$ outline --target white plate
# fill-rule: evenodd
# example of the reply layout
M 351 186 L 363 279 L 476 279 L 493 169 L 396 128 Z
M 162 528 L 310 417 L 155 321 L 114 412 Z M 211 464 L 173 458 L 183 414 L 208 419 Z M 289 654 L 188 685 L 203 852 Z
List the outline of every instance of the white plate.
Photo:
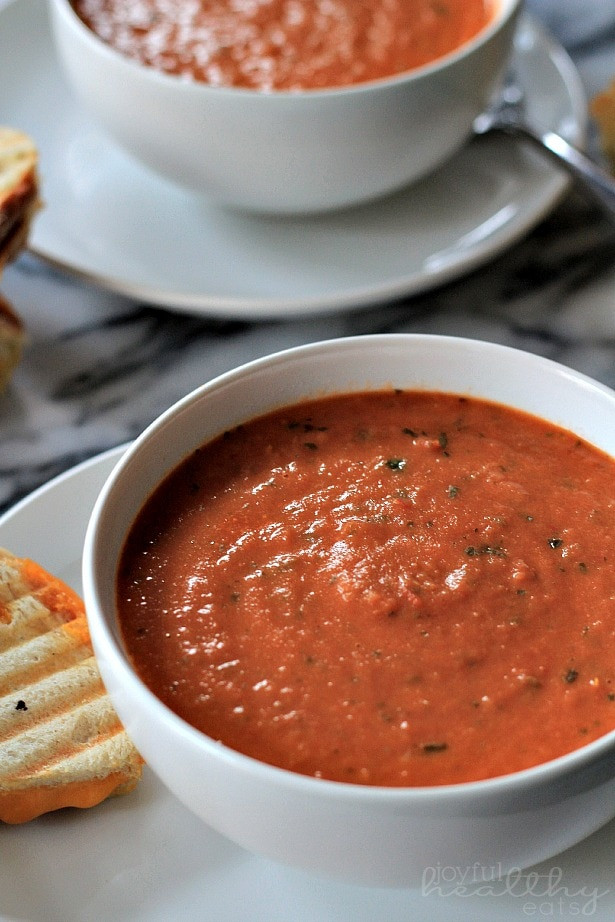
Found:
M 480 885 L 480 869 L 427 868 L 424 891 L 365 889 L 318 879 L 248 854 L 194 818 L 147 770 L 136 792 L 86 811 L 61 811 L 19 827 L 0 826 L 0 922 L 196 922 L 452 922 L 517 922 L 525 917 L 560 919 L 590 916 L 594 922 L 612 922 L 615 917 L 615 821 L 563 855 L 515 878 Z M 120 447 L 81 465 L 33 493 L 0 519 L 0 544 L 18 554 L 32 557 L 80 590 L 80 557 L 88 516 L 101 486 L 122 452 Z M 479 883 L 468 883 L 472 873 Z
M 40 0 L 15 0 L 0 13 L 0 121 L 31 133 L 40 148 L 45 209 L 36 218 L 30 249 L 51 263 L 109 289 L 169 308 L 201 314 L 249 319 L 279 317 L 365 306 L 428 289 L 477 267 L 521 237 L 549 211 L 567 186 L 567 179 L 541 157 L 508 139 L 494 137 L 472 142 L 437 174 L 412 188 L 376 204 L 325 217 L 305 219 L 245 216 L 218 209 L 171 186 L 132 161 L 90 122 L 66 86 L 56 63 L 45 3 Z M 578 76 L 567 55 L 530 20 L 524 19 L 517 38 L 516 60 L 520 76 L 527 89 L 529 117 L 539 126 L 559 131 L 573 142 L 581 142 L 586 128 L 586 104 Z

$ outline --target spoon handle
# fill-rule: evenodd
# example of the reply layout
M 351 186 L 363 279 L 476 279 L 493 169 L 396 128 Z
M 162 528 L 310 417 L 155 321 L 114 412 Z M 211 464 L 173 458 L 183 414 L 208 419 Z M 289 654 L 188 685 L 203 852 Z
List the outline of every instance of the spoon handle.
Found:
M 525 127 L 519 127 L 520 132 L 544 151 L 548 152 L 554 160 L 565 167 L 573 177 L 583 184 L 610 217 L 615 219 L 615 178 L 559 135 L 549 131 L 543 134 L 539 134 Z

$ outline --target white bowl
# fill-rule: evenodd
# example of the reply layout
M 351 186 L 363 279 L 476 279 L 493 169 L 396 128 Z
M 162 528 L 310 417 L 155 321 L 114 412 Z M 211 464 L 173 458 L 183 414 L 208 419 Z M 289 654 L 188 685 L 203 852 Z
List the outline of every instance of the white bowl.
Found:
M 501 0 L 494 20 L 477 38 L 436 63 L 393 78 L 347 88 L 318 91 L 268 93 L 196 84 L 136 63 L 105 44 L 79 20 L 67 0 L 50 0 L 53 28 L 60 60 L 82 104 L 122 147 L 160 175 L 210 199 L 240 209 L 269 212 L 311 212 L 342 207 L 378 197 L 420 178 L 451 156 L 468 139 L 474 118 L 484 107 L 508 61 L 520 0 Z
M 139 681 L 124 652 L 116 620 L 114 589 L 118 557 L 127 532 L 142 503 L 159 481 L 197 446 L 226 429 L 277 406 L 324 393 L 394 386 L 464 393 L 515 406 L 570 429 L 615 457 L 615 393 L 579 374 L 544 359 L 494 344 L 439 336 L 393 335 L 348 338 L 297 348 L 249 364 L 207 383 L 167 411 L 135 441 L 105 484 L 91 517 L 84 550 L 84 592 L 91 632 L 102 675 L 123 722 L 154 772 L 187 807 L 218 831 L 253 852 L 308 870 L 363 884 L 402 886 L 416 885 L 431 867 L 479 868 L 482 875 L 498 875 L 545 860 L 581 840 L 615 815 L 615 731 L 562 758 L 517 773 L 484 781 L 429 788 L 382 788 L 331 782 L 303 776 L 264 764 L 212 741 L 171 712 Z

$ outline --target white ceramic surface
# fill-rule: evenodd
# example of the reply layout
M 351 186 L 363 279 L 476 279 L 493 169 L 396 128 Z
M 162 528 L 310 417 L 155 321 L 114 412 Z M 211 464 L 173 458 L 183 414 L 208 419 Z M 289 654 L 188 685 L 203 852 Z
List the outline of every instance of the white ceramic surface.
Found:
M 47 5 L 37 0 L 14 0 L 0 12 L 0 78 L 3 120 L 29 130 L 39 146 L 46 204 L 35 220 L 30 248 L 50 263 L 109 289 L 173 309 L 238 318 L 283 317 L 360 307 L 425 290 L 473 268 L 514 242 L 548 212 L 567 187 L 567 178 L 547 161 L 510 139 L 493 137 L 469 144 L 437 173 L 406 190 L 371 205 L 310 219 L 249 217 L 207 205 L 162 180 L 127 155 L 93 124 L 64 82 L 52 45 Z M 528 111 L 537 126 L 558 131 L 574 143 L 581 143 L 586 126 L 586 106 L 578 75 L 566 54 L 529 19 L 524 19 L 516 37 L 515 63 L 527 91 Z M 30 39 L 23 54 L 13 54 L 25 34 Z
M 615 456 L 615 392 L 547 360 L 496 345 L 447 337 L 393 335 L 350 338 L 293 349 L 225 374 L 192 393 L 160 417 L 126 452 L 100 494 L 86 535 L 83 570 L 84 592 L 93 641 L 103 676 L 120 716 L 149 764 L 176 796 L 211 826 L 250 851 L 301 868 L 368 885 L 417 886 L 426 866 L 487 866 L 494 861 L 503 873 L 542 861 L 583 839 L 615 815 L 615 732 L 562 759 L 513 775 L 477 783 L 433 788 L 397 789 L 373 788 L 320 781 L 266 766 L 217 744 L 184 723 L 159 702 L 135 676 L 123 652 L 116 623 L 114 593 L 116 562 L 127 531 L 142 502 L 162 476 L 200 443 L 249 417 L 317 393 L 388 386 L 439 389 L 481 396 L 515 406 L 565 426 Z
M 49 0 L 54 34 L 60 58 L 70 82 L 88 110 L 123 147 L 162 176 L 216 202 L 251 211 L 271 213 L 307 213 L 339 208 L 370 200 L 397 189 L 435 169 L 467 141 L 474 117 L 483 109 L 505 67 L 509 55 L 520 0 L 499 0 L 491 22 L 475 39 L 433 64 L 393 78 L 345 88 L 320 91 L 266 93 L 207 85 L 158 72 L 112 50 L 80 22 L 67 0 Z

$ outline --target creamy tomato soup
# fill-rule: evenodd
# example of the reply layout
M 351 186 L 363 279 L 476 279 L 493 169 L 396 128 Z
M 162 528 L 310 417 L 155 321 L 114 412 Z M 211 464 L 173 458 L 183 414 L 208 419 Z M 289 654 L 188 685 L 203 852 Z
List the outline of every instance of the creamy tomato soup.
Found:
M 337 396 L 284 409 L 242 425 L 196 451 L 158 488 L 138 517 L 122 553 L 117 586 L 117 606 L 127 650 L 143 680 L 172 710 L 215 739 L 265 762 L 319 778 L 387 786 L 434 785 L 470 781 L 522 769 L 573 750 L 615 728 L 615 462 L 570 433 L 525 414 L 482 401 L 452 395 L 391 391 Z
M 232 86 L 266 90 L 295 90 L 338 87 L 388 77 L 429 63 L 455 50 L 478 34 L 493 19 L 495 0 L 72 0 L 72 4 L 81 20 L 101 38 L 121 52 L 149 66 L 217 86 Z

